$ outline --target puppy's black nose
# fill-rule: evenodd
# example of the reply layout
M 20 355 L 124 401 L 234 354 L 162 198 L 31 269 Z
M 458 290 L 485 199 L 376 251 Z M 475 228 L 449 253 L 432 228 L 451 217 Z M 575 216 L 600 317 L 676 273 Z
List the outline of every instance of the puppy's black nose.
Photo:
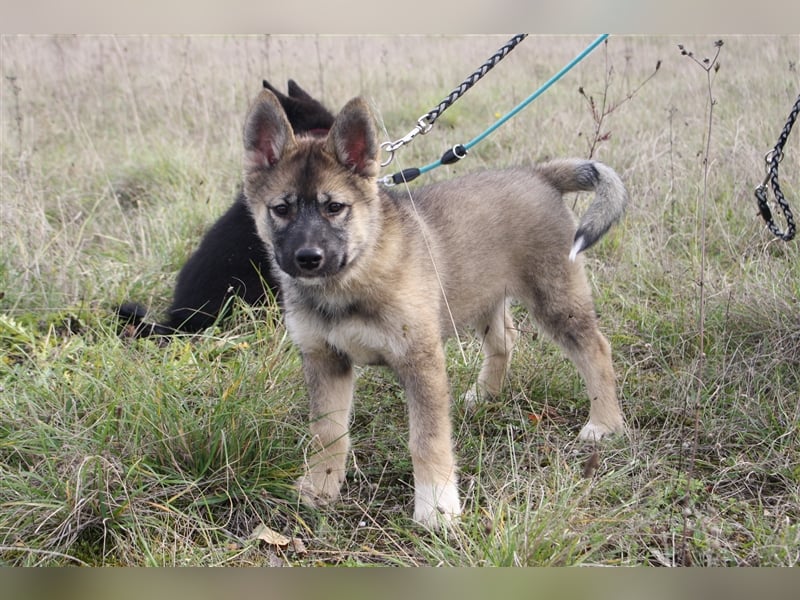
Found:
M 315 271 L 321 266 L 324 257 L 321 248 L 309 247 L 307 248 L 299 248 L 295 254 L 295 260 L 297 265 L 301 270 L 308 271 Z

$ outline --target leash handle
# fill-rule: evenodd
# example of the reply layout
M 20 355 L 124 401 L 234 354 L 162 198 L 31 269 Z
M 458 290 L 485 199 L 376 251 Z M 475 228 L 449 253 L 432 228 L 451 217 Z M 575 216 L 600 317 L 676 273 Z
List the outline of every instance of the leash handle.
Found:
M 796 231 L 796 226 L 791 209 L 783 194 L 779 184 L 779 176 L 778 171 L 779 165 L 783 158 L 783 147 L 786 142 L 800 111 L 800 94 L 791 111 L 784 127 L 774 148 L 765 155 L 765 160 L 767 173 L 762 183 L 756 188 L 754 193 L 760 213 L 771 233 L 780 239 L 787 242 L 794 238 Z M 787 224 L 786 231 L 781 231 L 774 221 L 767 199 L 768 184 L 770 184 L 777 203 L 782 212 Z

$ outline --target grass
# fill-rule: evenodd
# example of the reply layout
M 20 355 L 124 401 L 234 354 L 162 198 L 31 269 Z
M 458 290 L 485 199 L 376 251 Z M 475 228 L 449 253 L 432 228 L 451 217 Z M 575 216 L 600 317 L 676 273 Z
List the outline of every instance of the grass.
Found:
M 397 138 L 507 39 L 503 37 L 2 37 L 2 158 L 0 220 L 0 559 L 4 565 L 559 565 L 798 565 L 800 558 L 800 260 L 796 244 L 772 239 L 758 216 L 752 192 L 763 176 L 763 154 L 773 146 L 797 92 L 796 37 L 726 37 L 713 85 L 714 113 L 710 132 L 706 75 L 680 54 L 678 44 L 712 57 L 715 37 L 613 37 L 510 123 L 473 150 L 468 159 L 425 175 L 427 182 L 477 168 L 588 152 L 617 169 L 628 186 L 632 202 L 625 221 L 586 256 L 602 326 L 612 344 L 621 400 L 630 426 L 629 435 L 595 447 L 575 441 L 588 409 L 582 382 L 568 362 L 518 314 L 522 334 L 506 389 L 499 400 L 467 411 L 460 400 L 477 375 L 479 349 L 474 339 L 448 345 L 455 436 L 465 513 L 459 528 L 446 534 L 424 532 L 411 524 L 412 482 L 403 394 L 391 375 L 377 368 L 360 371 L 353 427 L 353 454 L 341 502 L 323 511 L 300 507 L 292 488 L 309 442 L 300 361 L 273 308 L 237 307 L 233 322 L 166 345 L 120 339 L 111 307 L 131 298 L 160 310 L 167 306 L 177 272 L 211 222 L 227 208 L 240 181 L 240 122 L 263 77 L 282 88 L 290 76 L 334 110 L 356 93 L 370 96 L 391 139 Z M 592 37 L 531 36 L 462 98 L 430 133 L 401 150 L 392 169 L 428 164 L 454 143 L 469 141 L 577 54 Z M 250 538 L 261 524 L 303 544 L 276 545 Z M 797 174 L 786 168 L 780 173 L 787 199 L 797 198 Z M 586 97 L 607 101 L 600 129 Z M 784 150 L 790 161 L 800 150 L 792 137 Z M 587 198 L 568 198 L 580 212 Z

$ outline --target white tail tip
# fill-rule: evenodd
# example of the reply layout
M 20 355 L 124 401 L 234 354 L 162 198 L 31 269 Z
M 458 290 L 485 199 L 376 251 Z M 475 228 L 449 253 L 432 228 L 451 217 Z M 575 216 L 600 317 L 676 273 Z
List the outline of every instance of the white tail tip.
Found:
M 584 237 L 582 236 L 575 240 L 571 249 L 569 257 L 570 261 L 574 262 L 579 252 L 583 249 L 584 245 Z

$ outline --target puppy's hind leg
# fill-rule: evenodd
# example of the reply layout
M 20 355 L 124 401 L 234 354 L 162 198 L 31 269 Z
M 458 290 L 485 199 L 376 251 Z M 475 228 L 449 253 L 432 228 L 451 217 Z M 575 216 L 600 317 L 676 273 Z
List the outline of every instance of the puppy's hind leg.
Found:
M 307 459 L 305 474 L 298 480 L 297 487 L 303 502 L 311 506 L 325 505 L 338 498 L 345 475 L 347 455 L 350 447 L 349 425 L 355 378 L 350 360 L 330 349 L 303 354 L 303 365 L 310 405 L 310 428 L 314 450 Z
M 571 267 L 563 270 L 560 277 L 547 278 L 548 289 L 539 288 L 529 301 L 529 308 L 534 319 L 561 348 L 574 364 L 585 382 L 590 401 L 589 420 L 578 435 L 581 440 L 599 440 L 607 435 L 624 432 L 625 428 L 624 420 L 616 394 L 616 386 L 610 344 L 600 331 L 589 288 L 580 263 L 573 263 Z
M 502 301 L 484 318 L 475 323 L 476 334 L 481 338 L 484 358 L 477 382 L 466 394 L 465 401 L 468 407 L 475 404 L 480 398 L 493 398 L 499 395 L 502 389 L 506 373 L 510 364 L 515 343 L 518 336 L 506 302 Z
M 600 440 L 607 435 L 621 433 L 625 430 L 624 420 L 616 394 L 610 344 L 597 328 L 586 336 L 585 345 L 577 351 L 568 352 L 586 383 L 590 401 L 589 420 L 579 433 L 579 439 L 590 441 Z

